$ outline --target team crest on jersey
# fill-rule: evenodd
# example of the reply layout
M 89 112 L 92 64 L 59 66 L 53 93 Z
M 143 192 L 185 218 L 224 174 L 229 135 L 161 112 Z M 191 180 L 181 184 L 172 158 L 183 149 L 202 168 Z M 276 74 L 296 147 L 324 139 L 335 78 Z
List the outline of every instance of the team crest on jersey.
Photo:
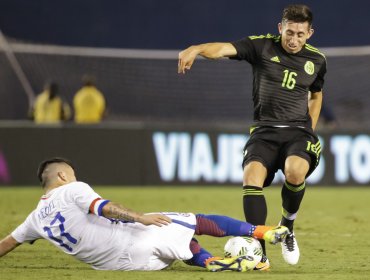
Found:
M 311 61 L 307 61 L 304 67 L 305 72 L 310 75 L 313 75 L 315 70 L 315 67 L 313 62 Z

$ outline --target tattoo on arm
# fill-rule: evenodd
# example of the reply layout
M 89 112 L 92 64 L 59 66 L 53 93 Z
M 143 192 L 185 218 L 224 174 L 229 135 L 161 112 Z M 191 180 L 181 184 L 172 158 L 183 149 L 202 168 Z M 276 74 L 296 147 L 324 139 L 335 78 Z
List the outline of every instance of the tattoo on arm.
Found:
M 107 204 L 108 208 L 104 216 L 109 217 L 107 218 L 112 218 L 116 219 L 130 222 L 134 222 L 138 220 L 136 219 L 142 214 L 140 214 L 122 206 L 122 205 L 115 203 L 109 202 L 111 203 Z

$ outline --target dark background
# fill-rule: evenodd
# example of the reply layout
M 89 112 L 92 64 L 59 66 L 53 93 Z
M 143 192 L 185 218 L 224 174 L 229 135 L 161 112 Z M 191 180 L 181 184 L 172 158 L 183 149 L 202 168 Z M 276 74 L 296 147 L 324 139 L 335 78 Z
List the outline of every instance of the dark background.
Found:
M 278 0 L 261 0 L 257 1 L 235 0 L 139 0 L 132 1 L 126 0 L 51 0 L 0 0 L 0 29 L 9 37 L 36 42 L 67 45 L 125 48 L 160 49 L 181 49 L 191 44 L 209 41 L 229 41 L 238 39 L 247 35 L 273 33 L 277 32 L 277 24 L 280 20 L 282 10 L 285 5 L 294 1 Z M 314 15 L 314 27 L 317 27 L 311 43 L 320 47 L 370 45 L 370 19 L 369 15 L 370 1 L 348 1 L 312 0 L 310 1 L 297 1 L 308 5 L 312 8 Z

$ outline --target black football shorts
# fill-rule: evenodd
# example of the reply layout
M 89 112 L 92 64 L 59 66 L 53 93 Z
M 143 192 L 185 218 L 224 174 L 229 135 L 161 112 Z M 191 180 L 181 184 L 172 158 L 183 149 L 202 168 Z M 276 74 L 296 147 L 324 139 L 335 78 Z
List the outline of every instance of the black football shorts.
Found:
M 262 163 L 267 169 L 267 177 L 264 183 L 264 187 L 269 186 L 272 182 L 276 173 L 280 168 L 284 173 L 284 167 L 285 161 L 288 156 L 295 155 L 306 159 L 309 163 L 310 167 L 306 177 L 308 177 L 315 169 L 319 163 L 321 150 L 321 146 L 318 138 L 312 130 L 296 127 L 256 127 L 253 131 L 243 150 L 243 169 L 250 161 L 257 161 Z

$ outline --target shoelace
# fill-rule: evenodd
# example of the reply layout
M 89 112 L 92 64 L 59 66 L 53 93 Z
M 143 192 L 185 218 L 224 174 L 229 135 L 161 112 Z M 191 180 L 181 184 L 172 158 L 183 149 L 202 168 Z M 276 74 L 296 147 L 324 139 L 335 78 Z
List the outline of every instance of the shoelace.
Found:
M 290 252 L 294 251 L 294 237 L 291 233 L 290 235 L 287 235 L 285 241 L 285 245 Z

